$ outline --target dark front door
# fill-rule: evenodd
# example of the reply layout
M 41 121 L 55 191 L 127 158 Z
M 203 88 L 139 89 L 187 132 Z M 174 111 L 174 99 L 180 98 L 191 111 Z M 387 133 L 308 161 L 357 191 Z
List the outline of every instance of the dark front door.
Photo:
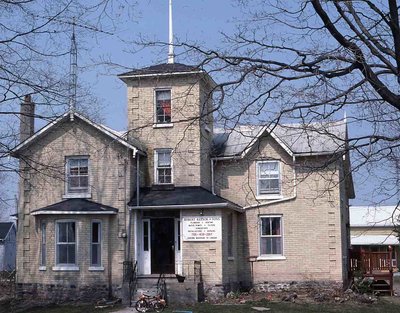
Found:
M 174 218 L 152 218 L 151 221 L 151 273 L 174 273 L 175 271 L 174 230 Z

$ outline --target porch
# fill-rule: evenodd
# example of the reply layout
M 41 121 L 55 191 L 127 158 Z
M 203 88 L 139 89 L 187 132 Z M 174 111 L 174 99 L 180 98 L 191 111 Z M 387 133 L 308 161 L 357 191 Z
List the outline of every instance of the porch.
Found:
M 367 251 L 363 249 L 358 250 L 350 249 L 349 255 L 350 257 L 350 277 L 353 278 L 358 275 L 360 275 L 364 278 L 371 278 L 373 281 L 371 286 L 374 292 L 389 293 L 392 297 L 393 293 L 393 249 L 390 245 L 387 251 L 383 252 L 377 252 Z

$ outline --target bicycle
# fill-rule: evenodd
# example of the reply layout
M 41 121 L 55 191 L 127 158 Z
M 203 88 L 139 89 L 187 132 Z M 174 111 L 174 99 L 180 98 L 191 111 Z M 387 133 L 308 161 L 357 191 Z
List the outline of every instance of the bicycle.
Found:
M 152 296 L 142 294 L 139 298 L 135 305 L 135 307 L 136 311 L 141 312 L 153 311 L 157 312 L 161 312 L 165 309 L 166 305 L 166 300 L 162 299 L 160 295 Z

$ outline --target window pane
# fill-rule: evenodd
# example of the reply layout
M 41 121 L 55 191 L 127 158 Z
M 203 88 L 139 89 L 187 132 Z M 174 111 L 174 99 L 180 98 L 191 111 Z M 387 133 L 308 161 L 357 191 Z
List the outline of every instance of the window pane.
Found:
M 170 90 L 166 90 L 164 91 L 156 91 L 156 118 L 157 122 L 162 123 L 167 123 L 171 122 L 171 92 Z
M 161 167 L 169 167 L 171 164 L 171 153 L 170 151 L 167 151 L 163 152 L 158 152 L 158 166 Z
M 101 264 L 100 259 L 101 257 L 100 244 L 93 244 L 91 253 L 92 259 L 91 265 L 99 265 Z
M 277 237 L 275 238 L 271 238 L 272 240 L 272 254 L 282 254 L 282 239 L 281 237 Z
M 67 240 L 67 227 L 66 223 L 58 223 L 58 242 L 66 242 Z
M 159 100 L 170 100 L 171 98 L 171 91 L 169 90 L 160 90 L 156 91 L 156 99 Z
M 276 217 L 271 219 L 272 221 L 272 235 L 281 235 L 280 224 L 280 218 L 278 217 Z
M 261 219 L 262 221 L 262 226 L 261 235 L 271 235 L 271 233 L 270 228 L 271 230 L 270 218 L 263 218 Z
M 276 254 L 281 255 L 282 253 L 282 238 L 280 237 L 262 237 L 261 240 L 261 245 L 260 250 L 261 254 L 267 255 Z
M 79 176 L 72 176 L 74 177 L 69 177 L 69 187 L 72 188 L 78 188 L 79 186 Z
M 67 245 L 59 245 L 61 244 L 57 245 L 57 258 L 58 256 L 57 264 L 67 264 Z
M 63 223 L 67 225 L 67 236 L 68 234 L 67 241 L 70 242 L 75 242 L 75 223 L 73 222 L 69 222 L 67 223 Z
M 88 187 L 88 176 L 81 176 L 79 182 L 80 180 L 80 185 L 78 186 L 83 187 Z
M 41 266 L 45 266 L 46 264 L 46 225 L 47 224 L 43 223 L 41 225 L 41 234 L 42 232 L 41 241 L 41 249 L 40 264 Z
M 98 243 L 100 242 L 99 233 L 99 228 L 100 224 L 98 223 L 92 223 L 92 243 Z
M 67 251 L 68 255 L 67 262 L 69 264 L 75 264 L 75 244 L 70 244 L 66 245 L 67 247 Z

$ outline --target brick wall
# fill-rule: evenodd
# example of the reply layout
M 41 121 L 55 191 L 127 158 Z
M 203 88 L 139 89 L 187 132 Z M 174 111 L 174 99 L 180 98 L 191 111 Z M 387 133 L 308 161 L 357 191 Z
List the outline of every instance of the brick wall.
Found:
M 25 151 L 22 158 L 21 166 L 23 170 L 20 185 L 19 220 L 17 260 L 17 282 L 26 284 L 39 282 L 43 283 L 56 284 L 63 280 L 74 285 L 88 285 L 95 282 L 104 284 L 108 279 L 108 272 L 111 268 L 111 280 L 116 284 L 122 284 L 122 263 L 125 257 L 125 251 L 126 239 L 122 238 L 121 234 L 127 231 L 128 224 L 127 204 L 135 189 L 135 161 L 132 157 L 132 152 L 77 118 L 72 122 L 68 120 L 58 127 L 53 129 Z M 89 180 L 91 196 L 90 200 L 119 209 L 117 214 L 109 217 L 105 216 L 84 216 L 78 215 L 48 216 L 47 220 L 47 264 L 46 271 L 39 271 L 40 233 L 39 228 L 41 217 L 28 214 L 34 210 L 62 201 L 65 193 L 65 156 L 89 156 Z M 79 268 L 79 272 L 60 272 L 51 270 L 55 262 L 54 247 L 54 219 L 71 218 L 77 222 L 78 230 L 78 253 L 77 264 Z M 103 221 L 103 254 L 104 270 L 99 272 L 88 271 L 88 263 L 90 258 L 89 243 L 90 221 L 93 217 Z
M 154 149 L 167 148 L 173 149 L 173 183 L 177 186 L 203 186 L 209 189 L 210 183 L 210 162 L 209 155 L 212 133 L 212 124 L 209 120 L 209 116 L 200 120 L 202 104 L 203 101 L 207 110 L 211 105 L 211 100 L 209 96 L 210 87 L 196 75 L 182 75 L 182 76 L 163 78 L 150 78 L 131 81 L 127 83 L 128 105 L 128 127 L 131 136 L 140 140 L 146 146 L 148 155 L 147 160 L 147 172 L 145 176 L 145 183 L 148 187 L 154 183 Z M 167 126 L 161 124 L 155 125 L 155 89 L 171 89 L 172 124 Z M 211 132 L 205 130 L 206 124 Z
M 343 261 L 342 221 L 347 217 L 341 217 L 339 178 L 340 163 L 325 164 L 327 159 L 323 157 L 316 157 L 298 158 L 294 164 L 292 159 L 271 137 L 263 137 L 244 160 L 232 161 L 218 161 L 215 170 L 215 181 L 217 193 L 225 198 L 237 203 L 246 208 L 244 216 L 239 216 L 240 222 L 238 232 L 239 275 L 239 279 L 245 281 L 249 276 L 251 266 L 248 260 L 249 256 L 259 256 L 259 216 L 264 215 L 282 215 L 283 229 L 283 260 L 259 260 L 253 263 L 253 275 L 255 283 L 266 281 L 302 281 L 317 280 L 342 281 L 343 277 L 342 265 Z M 281 160 L 282 172 L 282 199 L 276 199 L 274 203 L 269 200 L 257 199 L 256 184 L 256 160 L 269 158 Z M 296 182 L 294 178 L 294 169 L 296 173 Z

